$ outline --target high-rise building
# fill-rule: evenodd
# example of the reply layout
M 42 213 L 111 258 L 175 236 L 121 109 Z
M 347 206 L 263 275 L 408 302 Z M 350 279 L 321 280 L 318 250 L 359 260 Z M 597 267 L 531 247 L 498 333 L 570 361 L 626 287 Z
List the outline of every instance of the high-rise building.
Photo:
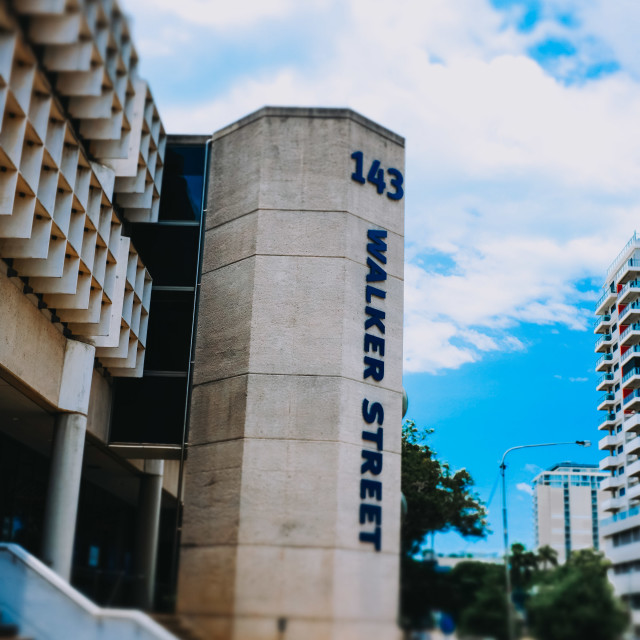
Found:
M 399 570 L 404 218 L 404 138 L 348 109 L 266 107 L 214 133 L 200 136 L 167 136 L 148 85 L 137 75 L 137 56 L 124 15 L 115 0 L 0 0 L 0 612 L 28 637 L 89 637 L 118 638 L 168 637 L 148 617 L 95 611 L 78 592 L 103 605 L 175 612 L 195 636 L 208 640 L 274 640 L 278 638 L 396 639 Z
M 594 465 L 566 462 L 555 465 L 537 475 L 533 481 L 533 487 L 535 542 L 537 548 L 547 545 L 557 551 L 559 563 L 564 563 L 572 551 L 587 548 L 599 549 L 599 514 L 598 485 L 607 474 Z
M 640 436 L 640 311 L 640 238 L 635 233 L 608 269 L 602 295 L 596 305 L 596 318 L 594 330 L 598 336 L 595 350 L 599 357 L 596 363 L 596 371 L 601 374 L 597 382 L 597 390 L 604 392 L 598 402 L 598 409 L 604 412 L 598 428 L 604 435 L 598 443 L 605 455 L 598 466 L 608 474 L 599 487 L 607 495 L 601 504 L 605 515 L 600 525 L 605 554 L 612 563 L 611 578 L 617 593 L 630 603 L 634 611 L 634 625 L 640 626 Z

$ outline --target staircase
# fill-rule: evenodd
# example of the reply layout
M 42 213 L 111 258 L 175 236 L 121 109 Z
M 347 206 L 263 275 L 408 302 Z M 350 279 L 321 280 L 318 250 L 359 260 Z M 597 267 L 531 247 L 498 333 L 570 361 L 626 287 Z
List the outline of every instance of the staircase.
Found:
M 4 616 L 0 621 L 0 639 L 29 640 L 177 640 L 175 636 L 141 611 L 104 608 L 99 607 L 85 597 L 49 568 L 18 545 L 0 542 L 0 609 Z
M 180 640 L 206 640 L 200 635 L 195 633 L 190 627 L 179 615 L 173 614 L 151 614 L 152 618 Z

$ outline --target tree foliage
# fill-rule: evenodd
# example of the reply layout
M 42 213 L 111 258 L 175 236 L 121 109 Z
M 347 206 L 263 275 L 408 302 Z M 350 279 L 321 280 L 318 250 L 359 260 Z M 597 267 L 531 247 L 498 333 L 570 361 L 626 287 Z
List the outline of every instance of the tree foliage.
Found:
M 438 460 L 433 450 L 423 442 L 425 436 L 429 434 L 430 430 L 419 431 L 413 421 L 406 421 L 403 426 L 402 443 L 402 473 L 401 484 L 408 508 L 407 516 L 403 524 L 402 537 L 404 551 L 410 554 L 416 553 L 426 535 L 431 532 L 441 532 L 455 530 L 465 537 L 484 537 L 488 533 L 485 508 L 477 495 L 472 491 L 473 479 L 466 470 L 452 471 L 447 463 Z
M 628 616 L 621 601 L 614 596 L 612 587 L 608 581 L 606 575 L 609 564 L 600 553 L 590 550 L 581 550 L 572 553 L 568 561 L 542 577 L 536 593 L 530 597 L 527 606 L 530 626 L 536 638 L 542 640 L 617 640 L 628 625 Z
M 483 537 L 487 535 L 486 512 L 478 497 L 472 492 L 473 480 L 466 470 L 452 472 L 448 464 L 438 460 L 434 451 L 422 441 L 431 430 L 418 431 L 413 421 L 408 421 L 403 425 L 402 446 L 402 491 L 407 503 L 407 512 L 402 528 L 401 607 L 404 627 L 423 628 L 429 625 L 432 610 L 450 610 L 448 605 L 456 595 L 451 591 L 452 583 L 448 575 L 435 571 L 435 562 L 418 558 L 424 539 L 429 533 L 455 530 L 467 537 Z

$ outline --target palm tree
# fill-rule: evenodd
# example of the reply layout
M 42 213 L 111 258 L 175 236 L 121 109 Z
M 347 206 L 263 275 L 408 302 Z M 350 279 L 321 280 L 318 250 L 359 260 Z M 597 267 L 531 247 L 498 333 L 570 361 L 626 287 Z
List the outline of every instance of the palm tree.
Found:
M 514 543 L 511 547 L 511 559 L 510 557 L 512 582 L 513 586 L 519 588 L 528 588 L 534 573 L 538 567 L 538 556 L 533 552 L 526 550 L 525 546 L 520 543 Z
M 557 551 L 548 545 L 544 545 L 538 549 L 537 558 L 538 556 L 538 561 L 541 565 L 543 570 L 547 570 L 549 568 L 554 567 L 558 565 L 558 555 Z

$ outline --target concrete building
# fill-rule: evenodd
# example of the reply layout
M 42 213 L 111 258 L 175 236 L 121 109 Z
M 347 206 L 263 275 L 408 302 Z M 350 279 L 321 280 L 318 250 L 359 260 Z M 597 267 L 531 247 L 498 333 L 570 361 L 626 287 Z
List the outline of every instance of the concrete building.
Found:
M 596 318 L 594 330 L 598 336 L 595 349 L 600 356 L 596 363 L 596 371 L 600 373 L 596 389 L 603 392 L 597 407 L 604 413 L 598 429 L 604 433 L 598 444 L 604 455 L 600 462 L 600 468 L 608 474 L 599 487 L 608 496 L 601 505 L 607 516 L 600 524 L 605 554 L 613 564 L 611 578 L 616 590 L 632 607 L 636 631 L 640 627 L 640 524 L 640 406 L 640 315 L 640 239 L 635 233 L 608 269 L 602 295 L 596 305 Z
M 596 465 L 563 462 L 555 465 L 537 475 L 532 482 L 533 492 L 535 538 L 536 549 L 548 545 L 557 552 L 559 562 L 564 563 L 572 551 L 587 548 L 599 549 L 599 521 L 601 512 L 598 488 L 599 482 L 609 474 L 599 470 Z
M 0 542 L 20 544 L 31 555 L 13 554 L 29 576 L 40 560 L 96 603 L 172 612 L 198 636 L 212 640 L 396 638 L 399 557 L 404 195 L 404 139 L 347 109 L 265 108 L 210 136 L 167 136 L 148 85 L 136 75 L 137 57 L 124 16 L 113 0 L 17 0 L 0 4 L 0 448 Z M 37 637 L 46 610 L 29 608 L 19 589 L 0 591 L 0 611 L 26 633 Z M 71 593 L 41 567 L 37 579 L 66 597 Z

